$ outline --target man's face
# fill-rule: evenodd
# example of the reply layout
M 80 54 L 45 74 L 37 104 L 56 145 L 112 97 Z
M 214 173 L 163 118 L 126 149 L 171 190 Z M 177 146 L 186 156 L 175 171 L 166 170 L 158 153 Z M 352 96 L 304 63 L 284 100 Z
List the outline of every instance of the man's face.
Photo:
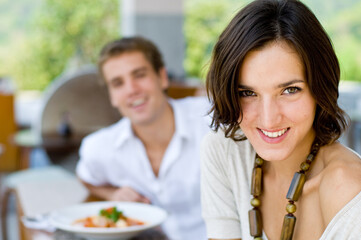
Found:
M 167 98 L 163 91 L 168 87 L 168 80 L 166 71 L 163 67 L 158 74 L 153 68 L 150 62 L 145 57 L 143 53 L 136 51 L 131 52 L 127 52 L 111 58 L 103 64 L 103 72 L 110 95 L 112 105 L 117 108 L 122 115 L 129 118 L 133 125 L 146 125 L 156 121 L 165 109 L 167 105 Z

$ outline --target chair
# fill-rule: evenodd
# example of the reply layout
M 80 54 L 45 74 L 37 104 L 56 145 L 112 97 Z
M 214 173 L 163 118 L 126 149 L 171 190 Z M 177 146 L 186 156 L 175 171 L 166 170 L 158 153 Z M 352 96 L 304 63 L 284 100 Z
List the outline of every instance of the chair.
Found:
M 51 166 L 29 169 L 13 173 L 7 176 L 3 184 L 5 189 L 2 198 L 1 214 L 2 226 L 2 236 L 3 240 L 7 240 L 7 213 L 9 198 L 16 188 L 20 186 L 24 183 L 45 181 L 50 182 L 75 178 L 74 170 L 78 157 L 78 149 L 82 138 L 86 135 L 98 129 L 111 124 L 119 120 L 120 116 L 117 110 L 112 108 L 109 101 L 107 89 L 100 84 L 96 68 L 89 66 L 85 66 L 74 72 L 69 72 L 65 73 L 58 78 L 45 90 L 41 110 L 40 119 L 33 128 L 35 132 L 42 140 L 42 145 L 53 165 Z M 72 131 L 72 136 L 61 136 L 58 131 L 64 113 L 69 114 L 69 121 Z
M 42 135 L 52 133 L 56 133 L 59 125 L 65 112 L 69 115 L 72 128 L 74 129 L 77 134 L 84 135 L 88 134 L 102 127 L 106 126 L 119 120 L 120 116 L 117 110 L 112 107 L 110 103 L 106 87 L 99 78 L 96 68 L 90 66 L 86 66 L 75 72 L 65 73 L 55 80 L 44 93 L 44 98 L 41 116 L 38 126 Z
M 77 189 L 76 196 L 70 201 L 80 201 L 85 200 L 88 194 L 87 191 L 76 178 L 75 175 L 61 167 L 57 166 L 50 166 L 48 167 L 36 168 L 29 170 L 22 170 L 14 173 L 5 178 L 5 182 L 3 183 L 6 187 L 4 191 L 2 192 L 3 196 L 1 210 L 2 208 L 1 216 L 2 240 L 8 240 L 7 221 L 7 213 L 10 196 L 16 192 L 17 188 L 25 187 L 26 189 L 27 184 L 38 184 L 40 185 L 46 183 L 47 185 L 56 186 L 61 185 L 63 182 L 73 187 L 73 189 Z M 57 204 L 60 206 L 62 200 L 59 199 Z M 28 196 L 26 200 L 30 200 Z M 23 198 L 19 200 L 24 200 L 24 196 Z M 30 205 L 35 203 L 29 203 Z M 44 211 L 47 209 L 41 209 Z
M 39 134 L 43 141 L 44 148 L 52 163 L 60 164 L 65 159 L 77 158 L 77 152 L 81 139 L 86 135 L 105 126 L 107 126 L 119 120 L 121 117 L 118 111 L 111 106 L 105 84 L 101 84 L 96 68 L 89 66 L 85 66 L 77 71 L 66 73 L 62 75 L 54 81 L 44 93 L 44 99 L 40 119 L 35 127 L 35 131 Z M 50 140 L 55 136 L 61 138 L 59 131 L 59 127 L 66 116 L 72 131 L 71 137 L 74 141 L 74 147 L 68 149 L 52 147 Z

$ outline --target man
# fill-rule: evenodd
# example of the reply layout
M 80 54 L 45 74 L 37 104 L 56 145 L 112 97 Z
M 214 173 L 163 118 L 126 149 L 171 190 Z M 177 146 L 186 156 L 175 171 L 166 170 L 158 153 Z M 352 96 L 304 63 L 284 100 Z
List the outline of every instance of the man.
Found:
M 169 83 L 166 70 L 161 55 L 156 47 L 149 41 L 140 37 L 119 39 L 106 45 L 101 52 L 98 66 L 101 74 L 107 85 L 112 105 L 117 108 L 123 117 L 120 121 L 111 126 L 93 133 L 84 139 L 80 151 L 80 160 L 77 167 L 77 174 L 93 195 L 97 196 L 106 200 L 131 201 L 154 204 L 163 208 L 168 212 L 168 217 L 162 228 L 170 240 L 181 240 L 206 239 L 205 227 L 201 216 L 199 179 L 200 175 L 199 148 L 201 139 L 209 129 L 210 119 L 207 115 L 209 104 L 206 98 L 187 98 L 180 100 L 168 99 L 165 93 Z

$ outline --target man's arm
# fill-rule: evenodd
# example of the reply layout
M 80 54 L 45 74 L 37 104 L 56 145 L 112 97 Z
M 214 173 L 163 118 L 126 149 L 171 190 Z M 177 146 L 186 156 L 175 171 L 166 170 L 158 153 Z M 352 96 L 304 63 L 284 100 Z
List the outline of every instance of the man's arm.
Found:
M 90 191 L 91 195 L 92 195 L 98 198 L 110 201 L 130 201 L 135 202 L 150 203 L 150 200 L 144 196 L 140 194 L 133 189 L 129 187 L 124 186 L 124 187 L 102 186 L 95 186 L 80 180 L 84 185 Z

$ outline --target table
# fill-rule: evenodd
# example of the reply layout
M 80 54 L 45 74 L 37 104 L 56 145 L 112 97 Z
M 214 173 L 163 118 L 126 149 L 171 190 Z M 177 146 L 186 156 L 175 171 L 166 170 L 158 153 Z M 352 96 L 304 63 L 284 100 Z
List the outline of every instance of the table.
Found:
M 53 233 L 47 232 L 42 230 L 30 229 L 25 226 L 21 220 L 21 216 L 34 216 L 37 214 L 42 214 L 61 207 L 83 202 L 94 201 L 98 201 L 99 199 L 89 195 L 85 187 L 75 178 L 70 178 L 49 182 L 43 182 L 25 183 L 20 185 L 15 189 L 16 193 L 16 203 L 18 211 L 19 235 L 21 240 L 85 240 L 65 231 L 57 230 Z M 130 240 L 168 240 L 166 236 L 158 229 L 151 229 Z M 64 196 L 61 199 L 60 196 Z
M 86 239 L 78 237 L 73 234 L 64 231 L 58 230 L 57 230 L 53 233 L 48 233 L 43 231 L 37 230 L 33 230 L 27 229 L 27 234 L 28 234 L 25 239 L 26 240 L 86 240 Z M 148 230 L 139 235 L 135 237 L 130 239 L 131 240 L 168 240 L 165 235 L 160 232 L 161 231 L 153 230 Z
M 55 162 L 61 159 L 62 155 L 67 154 L 71 152 L 77 152 L 78 148 L 79 148 L 84 135 L 76 134 L 66 138 L 61 136 L 56 133 L 48 133 L 41 136 L 31 129 L 27 129 L 19 131 L 11 137 L 10 142 L 16 146 L 19 147 L 20 151 L 19 163 L 20 169 L 25 169 L 29 167 L 29 162 L 31 151 L 35 148 L 43 148 L 48 154 L 50 159 Z
M 89 199 L 89 194 L 87 190 L 74 175 L 68 174 L 65 169 L 63 174 L 59 174 L 56 176 L 45 181 L 30 181 L 21 183 L 16 186 L 14 190 L 16 195 L 16 204 L 18 212 L 19 231 L 20 239 L 23 240 L 41 240 L 54 239 L 53 234 L 38 230 L 29 229 L 25 227 L 21 220 L 21 216 L 28 216 L 33 217 L 39 214 L 44 214 L 55 209 L 86 201 Z

